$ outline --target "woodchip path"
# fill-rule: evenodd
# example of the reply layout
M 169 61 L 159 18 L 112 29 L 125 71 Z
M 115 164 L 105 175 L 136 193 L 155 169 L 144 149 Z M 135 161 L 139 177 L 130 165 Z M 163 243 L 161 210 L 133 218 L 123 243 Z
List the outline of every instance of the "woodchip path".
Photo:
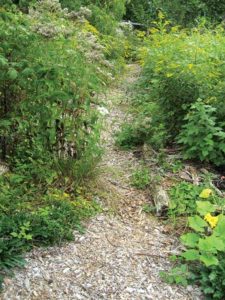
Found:
M 143 204 L 150 201 L 149 196 L 147 192 L 137 190 L 130 185 L 130 176 L 140 163 L 133 153 L 118 150 L 114 145 L 114 133 L 118 130 L 126 115 L 126 101 L 129 96 L 128 87 L 134 83 L 139 74 L 138 66 L 130 65 L 126 76 L 104 96 L 104 101 L 109 113 L 104 116 L 104 129 L 102 135 L 102 142 L 105 148 L 105 153 L 98 169 L 98 177 L 89 185 L 104 207 L 104 212 L 89 221 L 85 234 L 81 235 L 75 231 L 75 240 L 60 247 L 38 248 L 27 254 L 27 266 L 21 270 L 17 270 L 14 278 L 5 280 L 4 290 L 0 298 L 4 300 L 45 300 L 49 299 L 66 300 L 90 299 L 95 300 L 105 299 L 128 300 L 160 299 L 164 300 L 169 299 L 174 300 L 201 299 L 198 289 L 190 286 L 186 287 L 172 286 L 165 283 L 160 279 L 159 272 L 170 268 L 169 255 L 178 251 L 179 244 L 176 238 L 168 236 L 163 225 L 156 219 L 146 214 L 142 211 Z

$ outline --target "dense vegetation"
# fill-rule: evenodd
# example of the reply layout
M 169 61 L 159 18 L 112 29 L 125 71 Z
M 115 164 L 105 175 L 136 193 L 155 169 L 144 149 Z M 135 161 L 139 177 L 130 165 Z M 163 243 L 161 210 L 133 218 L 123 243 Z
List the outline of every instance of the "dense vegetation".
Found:
M 223 49 L 225 40 L 222 26 L 212 30 L 201 27 L 188 32 L 184 30 L 179 31 L 177 27 L 168 28 L 171 23 L 164 21 L 164 17 L 161 13 L 160 20 L 151 30 L 152 34 L 145 38 L 144 45 L 139 51 L 140 60 L 143 66 L 143 75 L 138 87 L 139 93 L 135 98 L 133 104 L 138 112 L 137 118 L 131 127 L 126 124 L 123 133 L 117 141 L 121 144 L 137 145 L 145 142 L 149 143 L 157 148 L 172 144 L 176 142 L 182 146 L 185 158 L 196 159 L 211 162 L 217 165 L 224 165 L 225 153 L 225 129 L 224 120 L 225 116 L 224 105 L 224 54 Z
M 152 1 L 144 0 L 140 1 L 136 0 L 131 0 L 127 2 L 127 13 L 126 18 L 149 26 L 151 23 L 151 21 L 157 17 L 159 11 L 163 12 L 173 23 L 175 25 L 180 25 L 186 27 L 191 27 L 197 24 L 203 16 L 207 21 L 215 23 L 219 23 L 224 20 L 225 16 L 225 4 L 223 1 L 215 0 L 191 0 L 187 1 L 183 0 L 150 0 Z
M 223 49 L 225 41 L 224 24 L 220 23 L 222 15 L 218 16 L 217 11 L 210 11 L 212 3 L 197 1 L 189 2 L 199 6 L 199 11 L 193 5 L 193 15 L 190 9 L 188 18 L 185 17 L 185 10 L 189 7 L 175 6 L 182 1 L 163 1 L 163 10 L 170 17 L 169 21 L 163 12 L 159 9 L 158 18 L 153 21 L 146 32 L 137 33 L 144 40 L 138 51 L 139 61 L 143 68 L 139 82 L 135 88 L 132 104 L 133 119 L 123 125 L 122 130 L 117 133 L 116 144 L 124 149 L 133 149 L 145 145 L 153 147 L 152 153 L 158 152 L 157 163 L 162 169 L 166 167 L 162 163 L 166 156 L 165 149 L 167 148 L 182 152 L 182 159 L 189 159 L 189 163 L 201 163 L 212 171 L 214 167 L 220 166 L 220 170 L 224 170 L 225 162 L 225 140 L 224 81 L 225 71 L 224 66 L 225 58 Z M 181 255 L 172 257 L 178 264 L 170 272 L 162 275 L 164 279 L 171 283 L 185 284 L 198 283 L 207 299 L 221 299 L 225 298 L 224 281 L 224 261 L 225 241 L 224 237 L 225 223 L 224 211 L 225 203 L 224 195 L 211 184 L 213 175 L 209 173 L 207 179 L 203 173 L 201 181 L 198 186 L 184 181 L 174 182 L 170 190 L 170 203 L 167 213 L 167 217 L 182 228 L 181 242 L 185 248 Z M 154 183 L 154 179 L 145 168 L 134 173 L 132 184 L 139 188 L 144 188 Z M 182 169 L 183 160 L 179 165 L 174 163 L 174 173 Z M 146 206 L 143 211 L 150 212 L 155 212 L 151 207 Z M 166 164 L 167 169 L 173 167 Z M 189 30 L 183 26 L 190 26 Z M 159 175 L 163 177 L 163 170 Z
M 209 167 L 211 171 L 215 167 L 225 168 L 225 109 L 224 104 L 225 90 L 224 17 L 225 5 L 223 1 L 193 0 L 188 1 L 134 0 L 41 0 L 0 0 L 0 155 L 1 159 L 0 194 L 0 283 L 12 267 L 23 264 L 22 253 L 37 245 L 48 245 L 72 239 L 74 228 L 83 231 L 82 220 L 102 210 L 85 187 L 85 180 L 92 175 L 94 168 L 101 157 L 102 150 L 99 141 L 101 126 L 99 110 L 103 104 L 98 96 L 122 71 L 126 61 L 137 60 L 142 67 L 140 79 L 135 87 L 131 107 L 133 115 L 132 122 L 126 122 L 116 136 L 116 144 L 125 149 L 132 149 L 138 146 L 151 145 L 154 152 L 158 151 L 158 165 L 162 164 L 166 147 L 182 153 L 183 160 L 173 165 L 175 172 L 182 167 L 185 159 Z M 225 200 L 222 194 L 210 184 L 212 179 L 202 175 L 202 180 L 198 186 L 183 181 L 174 184 L 170 190 L 170 205 L 166 216 L 171 220 L 182 219 L 185 224 L 182 228 L 185 232 L 180 239 L 185 248 L 180 256 L 174 258 L 178 263 L 171 273 L 163 276 L 171 283 L 198 283 L 208 299 L 225 299 L 224 283 L 225 219 L 224 214 Z M 151 185 L 152 179 L 148 166 L 144 164 L 140 170 L 136 170 L 131 178 L 133 186 L 142 190 Z M 121 20 L 131 20 L 139 30 L 132 31 L 132 27 Z M 155 211 L 145 206 L 145 211 Z
M 63 8 L 57 0 L 44 0 L 39 2 L 33 1 L 14 1 L 15 6 L 9 1 L 4 1 L 0 11 L 0 131 L 1 139 L 0 143 L 1 169 L 5 175 L 0 177 L 1 194 L 0 199 L 0 281 L 11 267 L 22 264 L 20 254 L 36 245 L 46 245 L 73 238 L 72 229 L 77 228 L 82 230 L 80 223 L 82 219 L 94 214 L 99 208 L 92 197 L 84 189 L 80 189 L 84 181 L 92 172 L 101 155 L 102 150 L 99 144 L 99 133 L 101 125 L 99 119 L 98 106 L 102 105 L 97 96 L 114 78 L 123 67 L 124 58 L 127 53 L 127 41 L 123 31 L 117 33 L 118 21 L 120 17 L 121 2 L 116 3 L 110 16 L 107 12 L 107 7 L 101 11 L 97 3 L 91 9 L 82 7 Z

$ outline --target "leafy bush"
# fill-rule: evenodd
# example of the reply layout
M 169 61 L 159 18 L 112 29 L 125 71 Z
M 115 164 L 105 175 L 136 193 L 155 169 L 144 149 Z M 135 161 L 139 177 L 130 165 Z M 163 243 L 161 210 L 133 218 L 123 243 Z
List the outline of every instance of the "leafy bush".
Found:
M 108 52 L 103 35 L 84 17 L 90 13 L 90 9 L 83 9 L 73 12 L 63 9 L 58 1 L 43 0 L 34 3 L 27 14 L 23 14 L 14 7 L 0 9 L 0 145 L 0 154 L 1 158 L 7 166 L 8 172 L 0 177 L 0 282 L 6 273 L 10 273 L 9 268 L 23 265 L 22 254 L 36 245 L 45 245 L 59 243 L 65 239 L 69 240 L 73 238 L 73 230 L 76 228 L 82 231 L 81 220 L 91 216 L 99 211 L 99 207 L 86 192 L 78 192 L 78 188 L 92 172 L 101 155 L 102 150 L 99 144 L 100 124 L 98 118 L 94 96 L 103 90 L 111 82 L 123 59 L 124 50 L 118 51 L 113 63 L 106 58 Z
M 173 187 L 170 191 L 170 201 L 168 214 L 172 216 L 172 215 L 176 216 L 183 215 L 189 215 L 195 213 L 196 209 L 196 201 L 199 200 L 199 195 L 202 189 L 202 186 L 192 186 L 194 185 L 186 182 L 181 182 Z
M 91 166 L 98 156 L 99 150 L 92 145 L 97 145 L 98 136 L 97 113 L 90 106 L 91 95 L 93 91 L 97 92 L 108 75 L 103 73 L 106 66 L 99 70 L 100 62 L 89 63 L 89 50 L 87 45 L 86 57 L 77 46 L 80 38 L 75 28 L 68 32 L 65 29 L 68 24 L 67 19 L 60 33 L 61 19 L 59 19 L 59 24 L 51 24 L 51 15 L 47 11 L 39 17 L 37 7 L 34 14 L 29 16 L 32 20 L 32 27 L 27 17 L 19 15 L 15 18 L 12 14 L 7 14 L 9 21 L 2 21 L 2 29 L 0 39 L 4 40 L 2 56 L 1 89 L 1 133 L 3 142 L 1 149 L 3 159 L 7 156 L 14 166 L 29 168 L 33 178 L 37 176 L 37 180 L 43 180 L 43 176 L 49 177 L 49 173 L 45 169 L 54 170 L 56 165 L 63 161 L 69 160 L 74 173 L 81 161 L 89 161 Z M 80 174 L 74 174 L 78 183 Z M 62 13 L 57 11 L 55 16 Z M 13 21 L 15 26 L 10 26 Z M 90 149 L 93 150 L 90 156 Z M 7 96 L 7 106 L 5 103 Z
M 135 171 L 132 175 L 132 185 L 137 188 L 140 189 L 144 189 L 149 185 L 150 181 L 150 176 L 148 168 L 144 167 L 141 168 L 136 170 Z
M 182 139 L 186 146 L 185 153 L 191 148 L 187 141 L 193 138 L 195 139 L 195 146 L 192 142 L 193 147 L 187 156 L 191 158 L 195 157 L 204 161 L 210 161 L 218 165 L 223 163 L 224 159 L 224 120 L 225 114 L 223 102 L 224 96 L 224 83 L 223 78 L 225 74 L 224 61 L 225 59 L 223 49 L 225 43 L 225 39 L 223 31 L 220 27 L 213 31 L 202 28 L 196 29 L 190 32 L 183 30 L 179 32 L 177 27 L 168 28 L 169 22 L 164 20 L 164 16 L 160 14 L 159 22 L 155 24 L 157 26 L 152 30 L 152 34 L 149 38 L 145 38 L 145 47 L 140 48 L 140 60 L 144 67 L 142 77 L 138 88 L 142 89 L 141 96 L 141 101 L 135 101 L 134 104 L 137 110 L 141 111 L 145 110 L 145 115 L 152 117 L 152 133 L 146 136 L 154 141 L 154 138 L 161 134 L 162 136 L 161 140 L 165 145 L 174 143 L 178 135 L 185 131 L 186 140 Z M 200 107 L 198 98 L 202 98 L 202 110 Z M 204 135 L 205 139 L 201 141 L 199 139 Z M 210 117 L 209 122 L 204 119 Z M 213 111 L 209 112 L 211 106 Z M 194 132 L 193 134 L 193 126 L 195 126 Z M 199 125 L 205 122 L 205 125 Z M 209 150 L 206 149 L 206 143 Z
M 140 23 L 143 27 L 149 25 L 149 24 L 156 15 L 156 7 L 152 1 L 144 0 L 140 1 L 136 0 L 128 0 L 126 4 L 126 14 L 125 16 L 127 20 L 130 20 L 134 22 Z
M 162 144 L 162 140 L 164 139 L 165 131 L 163 125 L 161 124 L 157 114 L 155 114 L 155 105 L 152 103 L 145 103 L 145 99 L 144 95 L 141 93 L 138 95 L 135 94 L 134 101 L 134 105 L 135 109 L 133 112 L 133 118 L 132 122 L 126 122 L 122 126 L 120 130 L 116 134 L 116 145 L 117 145 L 124 149 L 131 149 L 135 147 L 143 145 L 146 142 L 153 145 L 158 148 L 161 148 Z M 144 100 L 142 103 L 141 100 Z
M 145 134 L 144 136 L 140 130 L 139 132 L 139 128 L 135 128 L 130 124 L 124 124 L 122 127 L 121 131 L 119 131 L 116 135 L 116 145 L 126 150 L 131 149 L 137 146 L 142 145 L 144 140 L 145 140 Z
M 184 182 L 180 182 L 180 183 L 172 187 L 170 191 L 170 201 L 168 213 L 171 216 L 189 216 L 196 213 L 197 207 L 197 203 L 202 199 L 209 198 L 210 203 L 219 207 L 223 205 L 223 199 L 216 195 L 216 193 L 210 189 L 206 189 L 207 183 L 206 181 L 200 185 L 194 185 L 190 183 Z
M 193 231 L 183 234 L 181 237 L 181 242 L 185 247 L 180 256 L 173 258 L 177 258 L 181 265 L 171 270 L 171 272 L 162 274 L 163 278 L 172 283 L 174 282 L 183 284 L 194 283 L 199 283 L 201 288 L 207 299 L 223 299 L 225 295 L 223 274 L 224 276 L 224 261 L 225 241 L 224 237 L 225 223 L 225 217 L 223 213 L 225 204 L 224 199 L 219 199 L 211 189 L 205 188 L 199 195 L 199 199 L 196 203 L 195 213 L 188 218 L 188 226 Z
M 200 99 L 199 101 L 192 105 L 189 114 L 183 119 L 187 122 L 183 127 L 181 132 L 178 138 L 178 142 L 184 146 L 185 158 L 192 159 L 198 159 L 202 161 L 208 161 L 212 162 L 216 165 L 220 165 L 224 163 L 225 155 L 225 132 L 219 125 L 216 121 L 216 119 L 213 115 L 217 109 L 209 105 L 204 105 Z
M 195 282 L 198 281 L 205 296 L 205 299 L 215 299 L 219 300 L 224 299 L 225 293 L 225 280 L 224 282 L 225 274 L 225 258 L 224 253 L 219 255 L 218 256 L 218 265 L 214 265 L 207 267 L 203 265 L 196 268 L 194 274 L 195 274 L 194 278 L 193 278 Z
M 204 18 L 209 21 L 216 23 L 220 23 L 224 18 L 224 13 L 225 5 L 223 1 L 217 0 L 191 0 L 187 1 L 181 0 L 154 0 L 150 1 L 144 0 L 140 1 L 136 0 L 129 0 L 127 3 L 127 11 L 126 18 L 131 20 L 137 22 L 147 25 L 153 20 L 156 19 L 158 11 L 162 11 L 176 26 L 178 24 L 187 27 L 191 27 L 197 24 L 200 18 Z

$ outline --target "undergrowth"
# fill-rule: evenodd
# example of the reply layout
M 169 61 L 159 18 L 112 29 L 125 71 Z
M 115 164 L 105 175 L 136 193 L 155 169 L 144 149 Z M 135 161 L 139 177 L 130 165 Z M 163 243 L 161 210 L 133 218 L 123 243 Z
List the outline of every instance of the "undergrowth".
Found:
M 223 26 L 219 26 L 213 29 L 208 29 L 201 23 L 198 28 L 190 30 L 185 29 L 181 30 L 177 27 L 172 27 L 170 22 L 165 19 L 164 15 L 160 12 L 158 22 L 153 22 L 154 27 L 150 29 L 151 34 L 144 37 L 143 45 L 139 50 L 139 59 L 143 67 L 141 77 L 136 86 L 132 103 L 134 115 L 132 122 L 128 125 L 124 125 L 118 136 L 118 143 L 125 147 L 147 143 L 156 149 L 177 145 L 183 149 L 184 158 L 196 160 L 217 165 L 224 165 L 225 157 L 225 133 L 224 118 L 225 114 L 223 102 L 224 96 L 224 54 L 223 50 L 225 41 Z
M 225 200 L 224 195 L 212 186 L 212 178 L 205 181 L 202 173 L 199 185 L 186 182 L 180 182 L 176 184 L 167 177 L 171 177 L 171 171 L 179 176 L 182 169 L 182 165 L 187 159 L 191 160 L 191 164 L 197 163 L 208 168 L 216 166 L 224 167 L 225 157 L 224 88 L 225 60 L 224 51 L 225 37 L 223 24 L 213 28 L 207 28 L 204 23 L 199 23 L 199 27 L 188 30 L 173 26 L 160 11 L 158 21 L 153 22 L 149 36 L 145 35 L 143 45 L 139 50 L 139 60 L 143 67 L 141 77 L 134 89 L 132 102 L 132 121 L 124 124 L 117 136 L 116 145 L 126 149 L 132 149 L 137 146 L 142 150 L 149 145 L 153 148 L 153 152 L 165 153 L 167 149 L 173 153 L 181 153 L 182 159 L 176 167 L 166 165 L 170 176 L 165 176 L 165 183 L 170 186 L 170 201 L 166 216 L 169 222 L 178 226 L 182 234 L 180 239 L 183 246 L 180 255 L 173 256 L 175 267 L 161 276 L 171 284 L 173 283 L 186 285 L 191 284 L 198 284 L 207 299 L 224 299 L 225 295 L 224 282 L 223 278 L 225 274 L 224 264 L 225 242 L 224 236 L 225 224 L 224 216 Z M 165 169 L 165 164 L 158 161 L 154 166 L 164 177 Z M 154 213 L 152 205 L 145 205 L 142 211 Z M 139 179 L 143 180 L 146 176 L 136 171 L 136 180 L 139 185 Z M 149 157 L 150 163 L 155 162 L 153 158 Z
M 101 126 L 98 107 L 101 103 L 98 97 L 115 79 L 123 70 L 126 58 L 131 57 L 132 39 L 135 38 L 129 28 L 119 28 L 119 22 L 122 17 L 124 4 L 121 2 L 109 3 L 100 10 L 98 2 L 90 4 L 86 1 L 73 2 L 53 0 L 27 1 L 3 1 L 0 11 L 0 146 L 1 164 L 4 168 L 4 174 L 0 175 L 0 286 L 5 275 L 11 275 L 13 267 L 23 265 L 23 253 L 31 249 L 35 246 L 59 244 L 64 240 L 72 240 L 74 228 L 83 233 L 83 220 L 94 215 L 101 210 L 99 206 L 88 192 L 80 189 L 93 174 L 96 165 L 101 157 L 102 151 L 99 141 Z

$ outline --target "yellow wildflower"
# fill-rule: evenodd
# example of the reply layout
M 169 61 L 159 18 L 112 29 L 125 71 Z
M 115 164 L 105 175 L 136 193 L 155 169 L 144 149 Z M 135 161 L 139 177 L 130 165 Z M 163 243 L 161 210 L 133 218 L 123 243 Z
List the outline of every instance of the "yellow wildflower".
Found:
M 87 21 L 85 21 L 84 27 L 84 31 L 89 32 L 90 32 L 95 35 L 98 36 L 99 35 L 99 31 L 92 25 Z
M 210 189 L 204 189 L 199 196 L 200 198 L 204 198 L 205 199 L 209 198 L 209 197 L 212 193 L 213 191 Z
M 193 64 L 188 64 L 188 69 L 190 70 L 195 66 Z
M 218 222 L 218 219 L 217 215 L 216 217 L 213 216 L 209 213 L 205 215 L 204 220 L 208 222 L 210 224 L 211 228 L 217 227 L 216 226 Z
M 63 195 L 63 197 L 68 198 L 70 197 L 69 194 L 68 194 L 64 192 Z

